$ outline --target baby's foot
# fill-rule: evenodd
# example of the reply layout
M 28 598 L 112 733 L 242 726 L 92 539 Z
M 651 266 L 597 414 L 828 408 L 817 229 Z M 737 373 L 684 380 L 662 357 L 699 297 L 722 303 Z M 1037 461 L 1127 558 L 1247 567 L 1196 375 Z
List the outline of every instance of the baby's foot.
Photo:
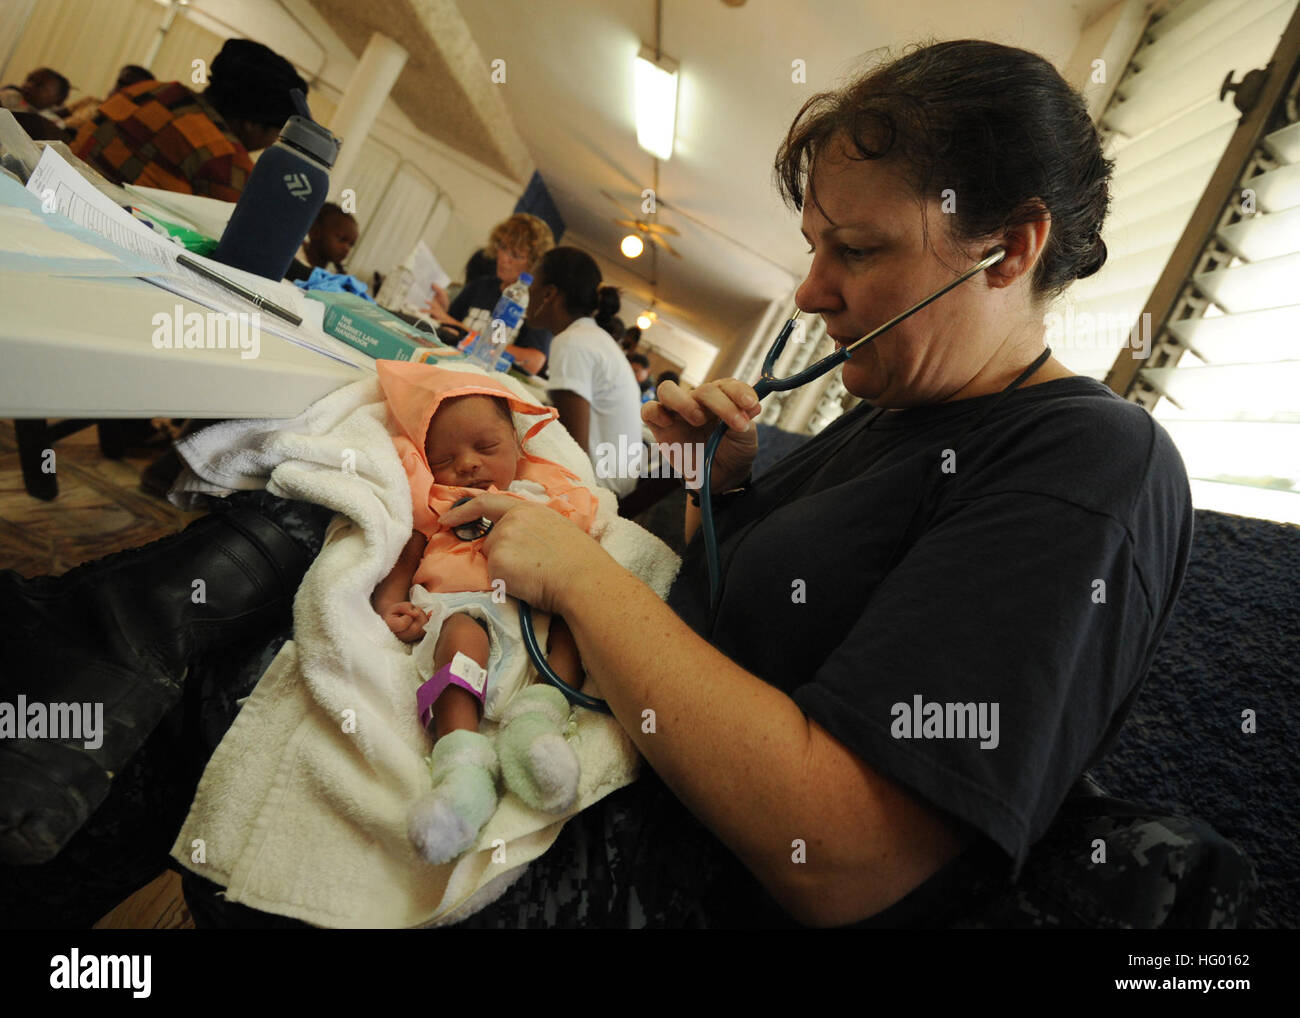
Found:
M 497 749 L 502 773 L 506 786 L 532 808 L 551 813 L 565 812 L 576 802 L 580 775 L 580 764 L 572 747 L 562 734 L 570 712 L 568 703 L 558 690 L 550 686 L 537 685 L 526 688 L 512 700 L 503 714 L 502 727 L 497 736 Z
M 434 788 L 414 805 L 408 819 L 408 835 L 419 854 L 430 863 L 437 865 L 451 861 L 474 845 L 482 828 L 495 812 L 498 800 L 495 783 L 498 772 L 497 757 L 490 740 L 476 732 L 457 730 L 439 740 L 430 759 Z

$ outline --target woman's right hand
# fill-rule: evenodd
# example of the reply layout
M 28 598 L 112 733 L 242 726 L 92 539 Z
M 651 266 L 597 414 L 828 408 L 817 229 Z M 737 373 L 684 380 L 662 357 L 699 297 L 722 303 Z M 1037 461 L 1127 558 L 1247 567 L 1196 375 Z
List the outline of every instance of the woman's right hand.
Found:
M 650 428 L 657 442 L 669 445 L 698 444 L 698 451 L 692 457 L 692 463 L 702 464 L 704 445 L 721 420 L 729 425 L 715 456 L 710 487 L 716 493 L 740 485 L 748 475 L 757 451 L 756 429 L 751 422 L 762 410 L 753 387 L 734 378 L 726 378 L 708 382 L 688 392 L 675 382 L 667 381 L 658 386 L 657 399 L 642 405 L 642 419 Z

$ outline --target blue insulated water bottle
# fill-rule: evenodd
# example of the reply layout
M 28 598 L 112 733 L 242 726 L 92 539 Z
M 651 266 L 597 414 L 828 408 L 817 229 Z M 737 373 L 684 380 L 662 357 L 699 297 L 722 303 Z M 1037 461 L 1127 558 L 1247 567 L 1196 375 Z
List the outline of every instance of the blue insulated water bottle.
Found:
M 324 127 L 313 121 L 301 92 L 294 90 L 294 101 L 302 115 L 290 116 L 276 143 L 261 154 L 212 256 L 215 260 L 277 281 L 283 278 L 326 199 L 329 186 L 329 171 L 337 156 L 340 140 Z

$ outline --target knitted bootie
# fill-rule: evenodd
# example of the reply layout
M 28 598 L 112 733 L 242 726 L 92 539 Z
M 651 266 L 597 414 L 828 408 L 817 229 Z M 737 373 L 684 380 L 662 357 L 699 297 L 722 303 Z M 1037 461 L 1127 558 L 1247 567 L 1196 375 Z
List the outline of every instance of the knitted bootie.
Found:
M 552 686 L 539 684 L 528 687 L 513 698 L 503 712 L 496 746 L 506 787 L 534 809 L 552 813 L 563 812 L 573 805 L 577 797 L 580 767 L 576 754 L 562 733 L 571 711 L 563 693 Z
M 490 739 L 476 732 L 458 729 L 439 739 L 430 758 L 433 790 L 421 798 L 411 810 L 408 820 L 408 835 L 419 854 L 431 864 L 439 865 L 455 859 L 474 844 L 482 828 L 495 812 L 498 800 L 495 783 L 499 772 L 497 756 Z

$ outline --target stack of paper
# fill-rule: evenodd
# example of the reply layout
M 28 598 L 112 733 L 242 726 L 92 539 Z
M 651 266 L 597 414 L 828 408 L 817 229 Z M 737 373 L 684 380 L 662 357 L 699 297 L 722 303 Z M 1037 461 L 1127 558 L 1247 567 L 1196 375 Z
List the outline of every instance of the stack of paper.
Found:
M 184 254 L 213 272 L 244 286 L 302 318 L 306 329 L 296 327 L 266 314 L 261 314 L 261 330 L 351 366 L 360 367 L 363 361 L 331 347 L 321 334 L 321 312 L 319 304 L 304 300 L 301 290 L 291 284 L 269 280 L 184 251 L 182 247 L 155 233 L 88 182 L 52 149 L 47 147 L 26 186 L 47 211 L 55 209 L 73 223 L 110 241 L 118 250 L 146 267 L 140 272 L 149 282 L 218 312 L 248 312 L 257 308 L 249 301 L 177 262 L 177 255 Z
M 0 175 L 0 272 L 106 277 L 146 275 L 157 270 L 152 263 L 124 251 L 90 230 L 78 226 L 63 217 L 43 213 L 40 200 L 10 178 Z

